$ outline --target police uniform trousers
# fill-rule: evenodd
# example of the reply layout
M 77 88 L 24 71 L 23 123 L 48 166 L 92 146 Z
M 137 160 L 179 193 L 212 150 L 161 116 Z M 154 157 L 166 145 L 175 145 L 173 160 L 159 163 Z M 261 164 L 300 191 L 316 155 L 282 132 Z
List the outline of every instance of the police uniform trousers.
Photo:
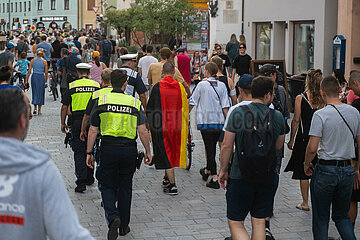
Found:
M 75 169 L 75 174 L 77 178 L 76 183 L 76 185 L 81 185 L 90 184 L 94 182 L 94 176 L 93 178 L 94 170 L 90 168 L 86 165 L 86 152 L 87 142 L 85 141 L 81 141 L 80 136 L 82 120 L 81 119 L 79 120 L 73 120 L 73 122 L 71 126 L 72 138 L 72 149 L 74 153 Z
M 136 168 L 137 148 L 135 144 L 131 146 L 107 145 L 102 143 L 100 150 L 100 160 L 97 166 L 96 174 L 99 184 L 99 189 L 101 193 L 102 201 L 105 212 L 105 217 L 108 225 L 116 218 L 120 218 L 121 222 L 120 228 L 126 229 L 130 221 L 130 214 L 132 195 L 132 179 Z M 116 206 L 116 201 L 118 202 Z

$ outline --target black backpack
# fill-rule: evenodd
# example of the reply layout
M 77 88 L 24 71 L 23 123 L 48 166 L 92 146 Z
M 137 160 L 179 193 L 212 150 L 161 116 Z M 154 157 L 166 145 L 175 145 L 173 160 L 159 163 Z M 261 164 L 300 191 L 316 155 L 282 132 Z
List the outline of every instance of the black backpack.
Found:
M 255 115 L 246 104 L 245 106 L 241 106 L 245 111 L 245 123 L 242 141 L 242 149 L 239 156 L 239 162 L 241 174 L 246 181 L 253 183 L 265 183 L 275 171 L 277 161 L 276 156 L 275 142 L 273 139 L 273 128 L 271 122 L 274 115 L 274 110 L 270 108 L 265 118 L 266 119 L 257 119 Z
M 109 40 L 105 40 L 107 41 L 104 41 L 103 46 L 103 55 L 107 57 L 109 57 L 111 55 L 112 49 L 112 44 Z

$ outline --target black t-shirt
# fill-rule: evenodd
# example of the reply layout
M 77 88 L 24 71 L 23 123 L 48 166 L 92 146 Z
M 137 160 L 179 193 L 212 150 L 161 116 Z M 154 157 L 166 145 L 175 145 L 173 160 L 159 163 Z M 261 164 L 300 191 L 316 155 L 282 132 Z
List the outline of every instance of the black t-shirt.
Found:
M 229 58 L 226 54 L 222 53 L 223 54 L 219 55 L 216 53 L 215 53 L 210 57 L 217 56 L 218 56 L 222 58 L 223 60 L 223 72 L 222 72 L 224 76 L 227 76 L 226 68 L 231 66 L 231 62 Z M 231 74 L 230 72 L 229 74 Z
M 61 45 L 59 41 L 57 40 L 56 40 L 51 44 L 54 50 L 55 51 L 51 53 L 51 58 L 61 58 L 60 54 L 61 50 Z
M 135 96 L 135 92 L 139 94 L 139 95 L 145 93 L 147 90 L 142 80 L 142 78 L 139 73 L 126 66 L 122 66 L 120 69 L 127 71 L 128 78 L 127 85 L 126 90 L 125 88 L 125 93 L 134 97 Z
M 243 55 L 238 55 L 235 59 L 233 63 L 233 68 L 235 68 L 238 75 L 240 76 L 244 74 L 249 74 L 250 65 L 250 61 L 253 59 L 247 54 Z
M 111 54 L 115 54 L 116 41 L 114 40 L 110 40 L 112 44 L 112 50 Z
M 354 106 L 360 113 L 360 98 L 359 98 L 355 100 L 354 100 L 352 104 L 353 108 Z
M 65 43 L 61 43 L 60 45 L 61 49 L 64 48 L 68 49 L 68 45 Z
M 228 77 L 226 76 L 220 76 L 218 80 L 224 83 L 227 89 L 229 95 L 230 97 L 230 89 L 228 83 Z

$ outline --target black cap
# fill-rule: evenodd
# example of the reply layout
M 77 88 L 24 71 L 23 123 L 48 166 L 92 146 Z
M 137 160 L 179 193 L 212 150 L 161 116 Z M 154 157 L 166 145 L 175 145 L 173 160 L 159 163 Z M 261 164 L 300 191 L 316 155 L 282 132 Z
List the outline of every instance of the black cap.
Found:
M 269 75 L 272 73 L 275 73 L 276 71 L 276 66 L 272 64 L 266 63 L 268 64 L 264 64 L 259 70 L 259 73 L 262 75 L 268 76 Z

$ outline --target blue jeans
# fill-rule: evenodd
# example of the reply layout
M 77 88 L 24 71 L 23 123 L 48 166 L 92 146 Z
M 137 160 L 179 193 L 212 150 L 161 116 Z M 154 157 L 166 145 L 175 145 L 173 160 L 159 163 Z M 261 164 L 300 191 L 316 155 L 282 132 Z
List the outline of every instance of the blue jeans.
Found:
M 314 170 L 311 180 L 310 187 L 312 207 L 312 227 L 314 240 L 328 240 L 328 232 L 330 213 L 330 207 L 332 204 L 332 219 L 335 223 L 337 229 L 342 239 L 351 240 L 356 238 L 348 214 L 354 179 L 354 167 L 349 166 L 343 167 L 323 165 L 317 164 Z

